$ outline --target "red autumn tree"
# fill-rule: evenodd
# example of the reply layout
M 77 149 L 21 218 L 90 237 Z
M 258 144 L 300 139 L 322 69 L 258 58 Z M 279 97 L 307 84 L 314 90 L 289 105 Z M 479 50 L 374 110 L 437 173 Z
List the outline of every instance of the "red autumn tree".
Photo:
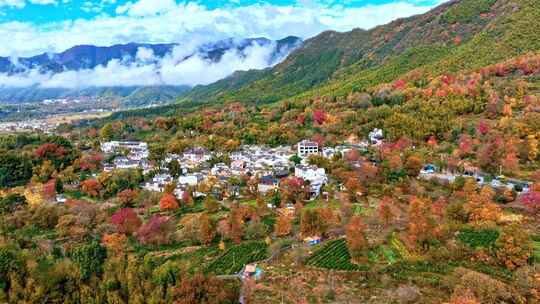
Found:
M 111 217 L 111 221 L 116 227 L 118 232 L 128 235 L 135 233 L 140 227 L 142 223 L 141 219 L 136 214 L 133 209 L 129 208 L 124 208 L 115 212 Z
M 437 200 L 432 206 L 432 211 L 434 215 L 440 218 L 443 218 L 446 208 L 448 204 L 447 200 L 443 197 L 442 196 L 437 199 Z
M 182 203 L 183 203 L 188 206 L 194 205 L 193 204 L 194 202 L 191 191 L 190 192 L 187 188 L 182 194 Z
M 473 142 L 472 138 L 468 135 L 466 134 L 462 134 L 459 140 L 459 149 L 462 155 L 464 156 L 472 153 L 473 151 Z
M 305 197 L 304 179 L 292 177 L 284 179 L 280 182 L 280 191 L 282 204 L 293 203 L 301 202 Z
M 437 140 L 435 136 L 430 136 L 428 140 L 427 139 L 427 144 L 431 147 L 436 147 L 438 144 Z
M 156 245 L 169 244 L 171 240 L 171 235 L 175 230 L 175 226 L 173 222 L 170 218 L 171 217 L 155 215 L 145 224 L 143 225 L 137 230 L 136 235 L 137 239 L 143 244 L 149 244 Z
M 67 152 L 65 148 L 57 144 L 51 143 L 46 143 L 38 147 L 35 151 L 35 155 L 40 158 L 45 159 L 58 159 L 63 158 L 66 154 Z
M 96 179 L 87 179 L 81 183 L 81 188 L 82 192 L 90 196 L 91 197 L 97 197 L 99 194 L 102 187 L 101 183 Z
M 317 109 L 313 111 L 313 119 L 317 124 L 321 125 L 326 121 L 327 115 L 325 111 L 323 110 Z
M 520 196 L 519 201 L 523 205 L 534 214 L 536 214 L 540 212 L 540 192 L 534 190 L 529 192 L 525 193 Z
M 178 201 L 174 195 L 169 193 L 165 193 L 160 200 L 159 205 L 160 209 L 163 211 L 173 211 L 178 209 L 179 207 Z
M 368 248 L 368 241 L 365 234 L 366 226 L 363 222 L 361 216 L 353 216 L 350 220 L 346 227 L 346 235 L 347 245 L 348 249 L 353 261 L 357 263 L 361 262 L 366 255 L 366 251 Z
M 359 150 L 353 149 L 345 153 L 345 159 L 350 162 L 355 162 L 359 160 L 360 159 L 360 155 L 358 151 Z
M 231 287 L 222 280 L 214 277 L 205 276 L 201 273 L 196 273 L 194 276 L 186 275 L 181 276 L 179 281 L 172 290 L 173 298 L 175 299 L 173 303 L 176 304 L 223 303 L 236 303 L 239 297 L 237 290 Z
M 483 136 L 489 133 L 489 126 L 484 120 L 480 121 L 476 127 L 476 132 L 478 132 L 478 134 Z
M 91 154 L 83 156 L 80 160 L 79 165 L 79 166 L 82 171 L 91 171 L 95 170 L 99 168 L 103 159 L 102 155 L 100 154 Z
M 397 90 L 402 90 L 406 87 L 406 83 L 407 84 L 405 80 L 401 79 L 398 80 L 393 83 L 393 88 Z
M 56 179 L 52 179 L 43 185 L 42 193 L 43 191 L 43 196 L 45 199 L 50 200 L 54 199 L 56 196 Z

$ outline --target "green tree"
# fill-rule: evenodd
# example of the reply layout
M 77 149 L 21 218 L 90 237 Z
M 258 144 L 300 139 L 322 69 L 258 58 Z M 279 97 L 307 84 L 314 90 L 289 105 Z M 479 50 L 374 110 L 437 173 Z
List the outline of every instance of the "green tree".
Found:
M 14 152 L 0 152 L 0 188 L 6 188 L 18 186 L 26 184 L 32 176 L 32 164 L 29 158 Z
M 174 178 L 178 178 L 180 176 L 181 172 L 181 166 L 179 162 L 175 159 L 173 159 L 168 165 L 169 172 Z
M 113 127 L 111 123 L 107 123 L 101 128 L 100 132 L 100 136 L 102 140 L 112 140 L 114 136 L 114 131 Z
M 72 260 L 78 265 L 80 271 L 81 279 L 86 280 L 90 278 L 92 274 L 100 275 L 102 271 L 102 266 L 107 256 L 107 252 L 105 247 L 101 246 L 96 240 L 90 243 L 77 246 L 72 250 L 71 255 Z
M 299 156 L 295 154 L 296 155 L 291 156 L 289 160 L 296 164 L 296 165 L 300 164 L 302 160 Z

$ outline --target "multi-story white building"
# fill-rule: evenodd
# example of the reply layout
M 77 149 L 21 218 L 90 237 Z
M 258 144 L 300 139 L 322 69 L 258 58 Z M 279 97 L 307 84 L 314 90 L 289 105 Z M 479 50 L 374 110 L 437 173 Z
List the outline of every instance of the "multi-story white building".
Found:
M 320 151 L 319 146 L 316 142 L 311 141 L 307 140 L 303 140 L 297 144 L 297 150 L 298 156 L 304 158 L 313 155 L 319 154 Z
M 200 173 L 193 173 L 195 174 L 190 174 L 179 176 L 178 180 L 178 184 L 181 185 L 192 186 L 196 186 L 203 181 L 204 181 L 204 175 Z
M 315 166 L 305 166 L 302 165 L 295 167 L 295 177 L 301 178 L 306 181 L 309 181 L 311 189 L 310 190 L 312 196 L 316 196 L 320 194 L 322 186 L 328 182 L 328 179 L 324 168 L 319 168 Z

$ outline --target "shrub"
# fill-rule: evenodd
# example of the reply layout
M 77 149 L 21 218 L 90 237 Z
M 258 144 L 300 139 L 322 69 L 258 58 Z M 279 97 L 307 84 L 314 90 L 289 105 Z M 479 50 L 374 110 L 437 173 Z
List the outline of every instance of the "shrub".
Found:
M 16 193 L 12 193 L 0 198 L 0 213 L 10 212 L 14 210 L 18 205 L 22 205 L 27 203 L 26 198 L 22 195 Z

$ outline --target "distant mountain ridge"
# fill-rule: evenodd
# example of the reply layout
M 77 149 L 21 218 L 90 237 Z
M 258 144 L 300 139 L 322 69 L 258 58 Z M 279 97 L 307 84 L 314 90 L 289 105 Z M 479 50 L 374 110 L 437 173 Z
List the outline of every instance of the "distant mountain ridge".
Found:
M 113 60 L 121 60 L 127 63 L 131 63 L 135 60 L 138 51 L 142 48 L 151 50 L 156 58 L 162 58 L 173 51 L 174 47 L 182 47 L 178 43 L 161 44 L 129 43 L 110 46 L 78 45 L 60 53 L 45 53 L 30 57 L 15 58 L 5 57 L 0 57 L 0 73 L 15 74 L 23 72 L 27 70 L 36 69 L 43 73 L 58 73 L 66 71 L 75 71 L 85 69 L 92 69 L 101 65 L 106 65 Z M 276 43 L 272 59 L 275 60 L 280 54 L 284 54 L 300 45 L 302 40 L 297 37 L 290 36 L 283 39 L 275 41 L 265 38 L 232 39 L 232 38 L 204 44 L 191 54 L 186 56 L 184 60 L 197 55 L 213 62 L 218 62 L 227 51 L 235 50 L 241 53 L 247 48 L 255 45 L 266 46 Z
M 155 62 L 169 55 L 174 49 L 182 46 L 176 43 L 160 44 L 128 43 L 104 47 L 100 46 L 86 45 L 75 46 L 63 52 L 51 54 L 46 53 L 35 56 L 17 59 L 5 57 L 0 57 L 0 74 L 12 76 L 20 75 L 32 70 L 44 74 L 56 74 L 71 71 L 90 70 L 100 66 L 105 66 L 115 59 L 125 66 L 137 61 L 137 53 L 143 48 L 152 51 Z M 187 85 L 160 85 L 122 86 L 112 85 L 108 86 L 79 88 L 45 87 L 34 85 L 23 87 L 11 87 L 0 83 L 0 102 L 8 103 L 37 102 L 48 99 L 65 98 L 75 98 L 79 96 L 92 97 L 105 97 L 118 100 L 124 107 L 136 107 L 151 104 L 161 104 L 172 102 L 191 88 Z M 234 39 L 232 38 L 204 44 L 200 46 L 190 54 L 180 59 L 178 63 L 182 62 L 196 56 L 213 63 L 219 63 L 225 54 L 232 51 L 238 56 L 246 56 L 246 50 L 252 46 L 273 47 L 272 51 L 268 59 L 268 65 L 276 63 L 302 44 L 302 39 L 292 36 L 275 41 L 265 38 Z

